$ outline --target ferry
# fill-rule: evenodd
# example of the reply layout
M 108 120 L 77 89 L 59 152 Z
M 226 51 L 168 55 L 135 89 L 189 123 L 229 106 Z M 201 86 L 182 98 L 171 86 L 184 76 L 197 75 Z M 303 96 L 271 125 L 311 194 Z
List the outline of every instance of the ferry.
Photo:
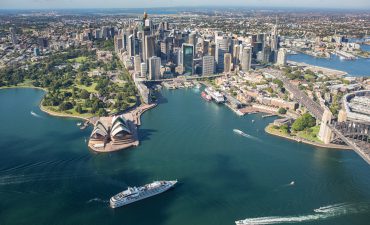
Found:
M 210 101 L 213 99 L 203 91 L 201 94 L 201 96 L 204 100 L 209 101 Z
M 151 197 L 164 192 L 172 188 L 177 183 L 177 179 L 172 181 L 155 181 L 153 182 L 140 187 L 128 187 L 128 189 L 119 193 L 114 196 L 110 198 L 110 206 L 111 208 L 115 208 L 123 206 L 143 199 Z
M 225 98 L 224 95 L 219 92 L 214 90 L 210 87 L 207 87 L 205 90 L 206 93 L 211 96 L 213 100 L 217 103 L 221 103 L 225 102 Z

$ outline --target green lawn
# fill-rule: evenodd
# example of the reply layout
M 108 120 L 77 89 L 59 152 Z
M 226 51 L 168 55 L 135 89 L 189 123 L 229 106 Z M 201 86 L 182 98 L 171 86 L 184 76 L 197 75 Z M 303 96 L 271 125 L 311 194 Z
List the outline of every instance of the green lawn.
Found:
M 312 132 L 308 132 L 304 130 L 304 131 L 297 132 L 296 136 L 309 140 L 315 142 L 319 143 L 323 143 L 318 137 L 319 129 L 320 131 L 320 126 L 314 126 L 316 127 L 312 127 Z
M 81 56 L 79 57 L 71 59 L 66 60 L 69 62 L 71 62 L 82 63 L 86 61 L 87 61 L 88 58 L 85 56 Z
M 97 93 L 97 90 L 96 92 L 95 88 L 97 84 L 97 83 L 94 82 L 94 83 L 91 84 L 93 85 L 87 86 L 79 84 L 75 84 L 74 87 L 81 89 L 83 89 L 91 93 Z

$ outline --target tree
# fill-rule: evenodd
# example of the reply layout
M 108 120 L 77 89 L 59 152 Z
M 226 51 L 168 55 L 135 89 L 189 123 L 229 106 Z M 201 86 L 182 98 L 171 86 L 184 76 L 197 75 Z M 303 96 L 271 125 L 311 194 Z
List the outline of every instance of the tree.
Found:
M 98 115 L 101 116 L 107 116 L 108 115 L 105 109 L 104 108 L 100 108 L 98 111 Z
M 78 112 L 80 114 L 84 113 L 82 106 L 79 104 L 76 106 L 76 112 Z
M 286 114 L 287 110 L 284 108 L 279 108 L 278 113 L 281 114 Z
M 70 102 L 63 102 L 59 107 L 59 109 L 63 111 L 68 110 L 73 108 L 73 104 Z
M 88 90 L 83 89 L 81 92 L 80 96 L 82 97 L 80 98 L 87 99 L 90 97 L 90 92 L 86 91 Z
M 306 113 L 302 115 L 302 116 L 295 120 L 295 121 L 292 125 L 292 129 L 295 131 L 301 131 L 307 128 L 310 128 L 316 125 L 316 121 L 314 117 L 313 117 L 308 113 Z

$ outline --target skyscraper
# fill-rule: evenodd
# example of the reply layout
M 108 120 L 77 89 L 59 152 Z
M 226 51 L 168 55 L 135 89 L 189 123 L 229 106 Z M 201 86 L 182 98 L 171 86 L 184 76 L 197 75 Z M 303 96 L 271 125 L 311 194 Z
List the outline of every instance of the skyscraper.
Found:
M 12 27 L 10 27 L 9 30 L 11 38 L 11 40 L 14 45 L 18 43 L 18 40 L 16 36 L 16 32 L 14 28 Z
M 192 32 L 191 34 L 190 32 L 188 43 L 194 46 L 195 48 L 197 43 L 196 37 L 196 33 Z
M 149 80 L 157 80 L 161 79 L 160 66 L 161 68 L 161 59 L 159 57 L 155 56 L 149 58 Z
M 147 73 L 147 65 L 144 61 L 142 64 L 141 62 L 140 69 L 141 77 L 146 77 Z
M 122 37 L 118 36 L 114 36 L 114 43 L 115 51 L 117 52 L 123 48 L 123 44 Z
M 141 71 L 141 57 L 139 55 L 135 55 L 134 58 L 134 69 L 136 73 L 140 73 Z
M 277 57 L 277 62 L 276 64 L 281 66 L 285 66 L 286 64 L 287 59 L 286 58 L 286 49 L 282 48 L 280 49 L 279 49 Z
M 233 61 L 234 67 L 239 64 L 240 49 L 240 45 L 234 45 L 233 50 Z
M 143 52 L 144 50 L 143 59 L 145 63 L 150 58 L 153 56 L 155 56 L 155 40 L 154 36 L 148 35 L 144 37 L 144 47 Z
M 230 73 L 231 71 L 231 69 L 232 57 L 230 53 L 225 53 L 224 56 L 224 72 L 226 73 Z
M 134 35 L 130 34 L 132 35 L 129 35 L 128 40 L 128 45 L 127 49 L 129 56 L 134 56 L 135 50 L 135 44 Z
M 249 71 L 251 67 L 251 54 L 252 52 L 250 47 L 244 47 L 242 52 L 241 61 L 242 70 L 245 72 Z
M 183 57 L 182 57 L 184 73 L 192 75 L 193 73 L 193 68 L 194 50 L 194 46 L 190 44 L 183 44 L 182 47 L 182 53 Z
M 230 42 L 230 41 L 229 37 L 223 36 L 216 36 L 216 48 L 215 55 L 218 71 L 223 71 L 224 69 L 224 54 L 229 52 Z
M 215 63 L 214 56 L 203 56 L 202 71 L 203 69 L 202 74 L 203 76 L 210 75 L 214 74 Z

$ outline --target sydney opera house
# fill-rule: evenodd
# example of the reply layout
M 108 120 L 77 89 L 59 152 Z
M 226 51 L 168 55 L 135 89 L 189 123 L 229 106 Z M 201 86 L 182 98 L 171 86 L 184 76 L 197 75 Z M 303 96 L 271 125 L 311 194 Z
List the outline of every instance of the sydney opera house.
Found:
M 136 139 L 133 133 L 132 126 L 129 121 L 124 118 L 126 117 L 122 116 L 117 116 L 105 118 L 101 118 L 96 122 L 93 130 L 90 136 L 89 147 L 96 151 L 113 151 L 129 147 L 135 145 Z

